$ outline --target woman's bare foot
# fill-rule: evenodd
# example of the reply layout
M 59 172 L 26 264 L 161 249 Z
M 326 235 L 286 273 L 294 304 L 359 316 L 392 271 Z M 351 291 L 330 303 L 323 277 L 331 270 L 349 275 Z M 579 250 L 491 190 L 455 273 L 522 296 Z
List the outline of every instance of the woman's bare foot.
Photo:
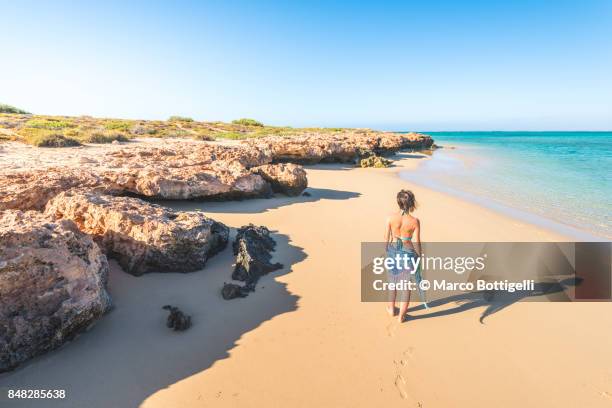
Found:
M 387 306 L 386 308 L 387 312 L 389 315 L 390 316 L 395 316 L 396 312 L 396 308 L 395 307 L 391 307 Z
M 408 316 L 405 312 L 404 314 L 400 314 L 398 317 L 398 322 L 401 323 L 405 322 L 407 320 Z

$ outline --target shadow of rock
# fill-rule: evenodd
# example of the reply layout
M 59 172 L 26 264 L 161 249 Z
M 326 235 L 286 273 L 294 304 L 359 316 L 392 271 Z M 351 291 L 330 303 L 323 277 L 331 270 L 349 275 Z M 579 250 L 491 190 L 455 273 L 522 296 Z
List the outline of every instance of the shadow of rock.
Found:
M 156 201 L 156 203 L 169 207 L 177 211 L 190 211 L 201 210 L 208 213 L 239 213 L 248 214 L 259 213 L 289 205 L 298 203 L 313 202 L 321 200 L 346 200 L 359 197 L 360 193 L 355 192 L 320 188 L 307 188 L 306 190 L 311 196 L 302 196 L 290 197 L 278 194 L 271 198 L 262 198 L 239 201 L 220 202 L 216 201 L 196 201 L 172 200 Z
M 45 407 L 137 407 L 149 396 L 185 378 L 205 370 L 217 361 L 229 357 L 229 352 L 244 333 L 251 331 L 266 321 L 278 315 L 296 310 L 299 297 L 287 291 L 286 284 L 278 282 L 275 278 L 291 271 L 291 266 L 307 257 L 301 248 L 293 246 L 286 235 L 273 234 L 278 246 L 273 259 L 284 264 L 285 268 L 261 278 L 256 292 L 247 298 L 228 301 L 222 299 L 220 291 L 224 281 L 229 281 L 234 258 L 230 247 L 210 260 L 204 270 L 188 274 L 156 273 L 135 277 L 123 272 L 115 261 L 111 261 L 109 288 L 115 308 L 91 329 L 60 349 L 30 361 L 18 369 L 0 376 L 0 389 L 65 389 L 68 397 L 64 400 L 45 400 Z M 187 332 L 176 332 L 168 329 L 165 324 L 167 314 L 160 307 L 166 304 L 176 305 L 192 317 L 193 326 Z

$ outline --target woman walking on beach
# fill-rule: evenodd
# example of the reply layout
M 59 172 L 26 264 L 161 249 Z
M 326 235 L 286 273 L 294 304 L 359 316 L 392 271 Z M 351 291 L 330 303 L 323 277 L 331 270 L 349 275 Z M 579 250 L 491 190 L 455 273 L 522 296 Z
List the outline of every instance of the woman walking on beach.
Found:
M 388 270 L 388 281 L 391 283 L 398 283 L 404 281 L 415 281 L 414 277 L 416 260 L 421 252 L 420 229 L 420 223 L 419 219 L 409 214 L 416 208 L 416 200 L 413 192 L 409 190 L 401 190 L 397 195 L 397 202 L 399 210 L 388 217 L 386 221 L 385 238 L 387 257 L 394 258 L 398 255 L 403 259 L 406 255 L 408 259 L 408 268 L 398 268 L 397 265 Z M 395 303 L 399 299 L 400 305 L 398 320 L 401 324 L 404 321 L 409 304 L 410 298 L 410 290 L 405 290 L 396 290 L 390 291 L 390 302 L 387 307 L 387 311 L 391 316 L 395 315 L 396 310 Z

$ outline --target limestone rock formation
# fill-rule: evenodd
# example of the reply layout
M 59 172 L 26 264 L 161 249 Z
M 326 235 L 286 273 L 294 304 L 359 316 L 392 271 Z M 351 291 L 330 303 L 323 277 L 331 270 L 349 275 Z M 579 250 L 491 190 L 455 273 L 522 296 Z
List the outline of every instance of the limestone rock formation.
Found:
M 45 213 L 56 218 L 73 220 L 81 231 L 91 235 L 109 255 L 116 258 L 125 271 L 134 275 L 140 275 L 149 271 L 164 272 L 187 272 L 201 269 L 210 257 L 226 247 L 230 230 L 226 226 L 207 217 L 199 212 L 177 212 L 134 198 L 109 196 L 75 190 L 71 190 L 58 195 L 47 204 Z
M 269 196 L 271 192 L 270 185 L 260 176 L 248 170 L 251 167 L 271 162 L 271 157 L 263 151 L 242 146 L 225 146 L 202 143 L 173 144 L 172 148 L 135 148 L 116 151 L 108 154 L 107 167 L 102 174 L 107 189 L 149 197 L 168 199 L 191 199 L 195 198 L 218 199 L 230 199 Z
M 433 143 L 433 139 L 429 136 L 417 133 L 402 134 L 377 132 L 366 130 L 356 130 L 351 132 L 303 134 L 291 137 L 271 136 L 259 139 L 247 139 L 244 143 L 262 151 L 270 151 L 273 161 L 278 162 L 310 163 L 327 162 L 354 162 L 360 157 L 362 152 L 367 151 L 378 153 L 384 153 L 393 152 L 404 149 L 424 149 L 430 147 Z
M 273 191 L 291 196 L 295 196 L 300 195 L 302 191 L 306 188 L 308 184 L 306 172 L 301 166 L 291 163 L 281 163 L 277 164 L 268 164 L 252 168 L 252 171 L 261 176 L 265 180 L 270 183 Z
M 0 212 L 0 372 L 12 369 L 24 361 L 60 346 L 90 326 L 111 307 L 111 301 L 106 289 L 108 264 L 105 256 L 91 238 L 79 231 L 74 223 L 68 220 L 55 221 L 39 212 L 7 210 Z
M 207 168 L 201 168 L 196 166 L 173 168 L 175 167 L 163 167 L 162 162 L 156 169 L 117 170 L 104 173 L 104 179 L 109 190 L 120 191 L 146 197 L 166 199 L 193 199 L 197 198 L 216 199 L 235 199 L 259 197 L 268 197 L 271 193 L 270 185 L 259 175 L 251 173 L 238 162 L 215 162 Z
M 237 235 L 233 245 L 233 250 L 236 257 L 236 261 L 235 268 L 232 274 L 232 279 L 245 282 L 245 288 L 250 291 L 254 290 L 256 283 L 260 277 L 270 272 L 283 268 L 283 265 L 279 263 L 271 263 L 271 253 L 275 249 L 276 243 L 270 235 L 270 231 L 266 227 L 249 224 L 238 229 Z
M 100 188 L 100 179 L 92 173 L 81 169 L 59 168 L 51 168 L 44 170 L 39 170 L 28 172 L 4 174 L 0 176 L 0 210 L 12 209 L 29 210 L 42 210 L 50 199 L 61 192 L 74 187 Z
M 337 132 L 322 131 L 289 136 L 270 136 L 246 140 L 229 145 L 225 144 L 189 141 L 168 141 L 162 148 L 145 144 L 127 144 L 118 149 L 110 148 L 97 156 L 87 156 L 87 149 L 73 154 L 81 154 L 80 160 L 72 161 L 64 167 L 51 167 L 0 173 L 0 209 L 41 210 L 47 201 L 60 192 L 76 187 L 117 195 L 131 195 L 164 199 L 237 199 L 269 196 L 273 190 L 296 196 L 307 185 L 306 174 L 297 164 L 276 165 L 271 163 L 357 162 L 368 155 L 394 152 L 403 149 L 429 149 L 434 142 L 428 135 L 387 133 L 368 130 L 353 130 Z

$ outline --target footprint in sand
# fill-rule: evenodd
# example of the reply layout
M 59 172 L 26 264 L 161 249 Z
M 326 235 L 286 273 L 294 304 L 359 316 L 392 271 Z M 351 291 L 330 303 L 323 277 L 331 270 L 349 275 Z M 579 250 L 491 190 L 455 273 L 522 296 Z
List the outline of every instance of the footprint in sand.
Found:
M 405 370 L 409 369 L 408 366 L 414 355 L 414 347 L 410 347 L 401 353 L 401 358 L 394 360 L 393 361 L 395 369 L 394 385 L 398 391 L 402 399 L 407 400 L 411 403 L 411 406 L 422 408 L 423 404 L 415 399 L 409 392 L 408 390 L 406 378 L 404 374 Z
M 395 378 L 394 384 L 396 388 L 397 388 L 402 398 L 405 399 L 408 397 L 408 394 L 405 387 L 406 383 L 405 379 L 401 374 L 397 374 Z
M 409 347 L 409 348 L 405 350 L 402 354 L 409 359 L 412 359 L 414 354 L 414 347 Z
M 386 326 L 386 330 L 389 337 L 393 337 L 395 334 L 396 329 L 397 327 L 395 324 L 391 323 Z
M 406 388 L 406 381 L 403 375 L 398 373 L 395 378 L 394 384 L 400 395 L 402 399 L 407 400 L 412 407 L 422 408 L 423 406 L 421 402 L 415 400 L 408 392 Z

